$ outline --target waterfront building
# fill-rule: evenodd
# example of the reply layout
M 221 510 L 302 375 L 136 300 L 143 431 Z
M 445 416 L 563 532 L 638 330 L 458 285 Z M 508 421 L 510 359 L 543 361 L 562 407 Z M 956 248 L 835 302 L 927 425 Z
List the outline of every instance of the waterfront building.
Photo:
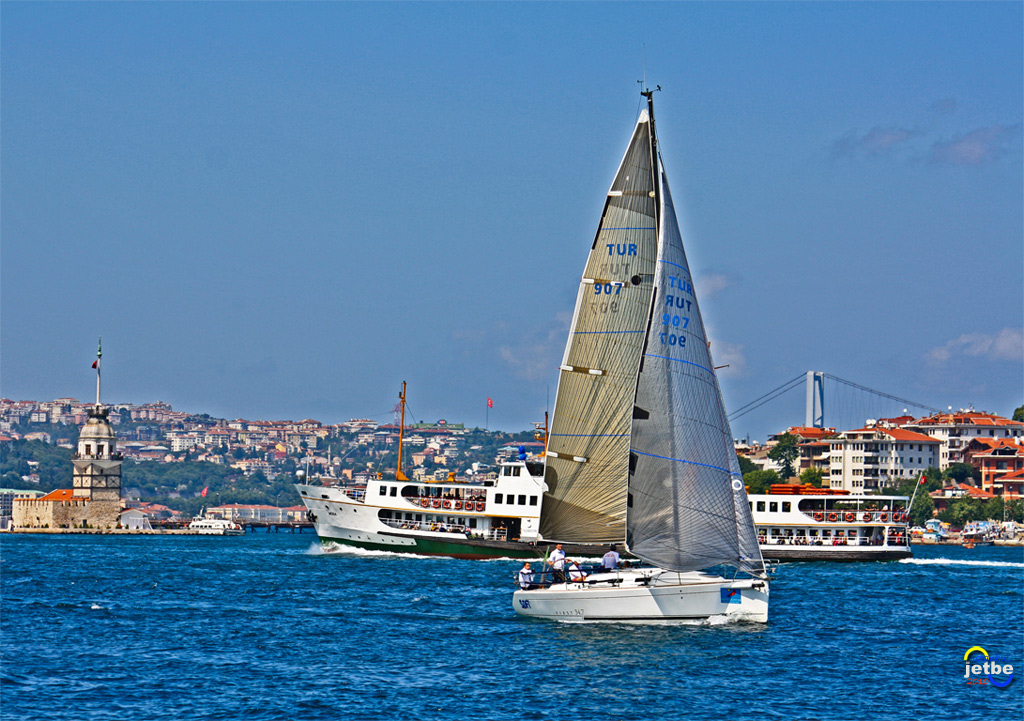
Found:
M 929 467 L 937 465 L 940 441 L 926 435 L 902 429 L 882 427 L 872 427 L 846 431 L 830 439 L 828 486 L 832 488 L 858 493 L 894 486 L 907 479 L 917 477 Z
M 1022 476 L 1024 472 L 1024 445 L 1019 444 L 1018 439 L 1010 440 L 1003 438 L 976 438 L 971 440 L 964 449 L 965 462 L 969 463 L 981 472 L 980 484 L 982 489 L 1004 497 L 1019 497 L 1021 492 Z
M 0 489 L 0 530 L 5 530 L 9 528 L 12 523 L 13 515 L 14 499 L 35 499 L 45 494 L 41 491 L 14 489 Z
M 984 502 L 993 499 L 995 495 L 974 486 L 960 483 L 947 486 L 930 493 L 937 513 L 946 510 L 954 500 L 966 497 Z
M 989 413 L 970 410 L 961 410 L 957 412 L 941 413 L 918 419 L 903 425 L 904 429 L 928 435 L 940 441 L 941 446 L 937 467 L 944 470 L 954 463 L 965 462 L 965 451 L 973 439 L 985 439 L 1024 440 L 1024 422 L 1015 421 Z

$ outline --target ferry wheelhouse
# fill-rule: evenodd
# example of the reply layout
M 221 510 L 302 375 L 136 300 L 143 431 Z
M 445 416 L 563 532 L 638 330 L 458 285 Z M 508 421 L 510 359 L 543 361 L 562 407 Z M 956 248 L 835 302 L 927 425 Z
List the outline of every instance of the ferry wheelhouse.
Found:
M 788 484 L 771 485 L 770 494 L 749 494 L 748 498 L 762 554 L 765 558 L 777 560 L 890 560 L 910 557 L 908 518 L 909 499 L 904 496 L 854 495 L 844 491 Z

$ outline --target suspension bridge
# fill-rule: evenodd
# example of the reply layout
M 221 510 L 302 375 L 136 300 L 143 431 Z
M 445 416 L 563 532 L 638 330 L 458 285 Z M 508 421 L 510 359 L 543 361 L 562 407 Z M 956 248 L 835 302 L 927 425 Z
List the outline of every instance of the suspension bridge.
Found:
M 941 409 L 874 389 L 821 371 L 808 371 L 801 374 L 731 412 L 729 416 L 730 423 L 802 387 L 805 394 L 805 426 L 824 428 L 827 407 L 832 425 L 837 428 L 841 426 L 857 427 L 870 418 L 889 417 L 908 414 L 911 410 L 938 413 Z M 826 406 L 826 381 L 829 381 L 829 402 Z

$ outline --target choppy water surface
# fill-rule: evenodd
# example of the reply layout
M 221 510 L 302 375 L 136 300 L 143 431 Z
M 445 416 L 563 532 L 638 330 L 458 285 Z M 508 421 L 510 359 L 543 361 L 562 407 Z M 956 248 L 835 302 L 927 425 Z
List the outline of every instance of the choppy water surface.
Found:
M 795 563 L 782 566 L 772 587 L 771 622 L 766 626 L 563 624 L 517 618 L 510 606 L 515 561 L 465 561 L 382 554 L 324 554 L 312 535 L 283 533 L 230 538 L 166 536 L 6 536 L 2 539 L 0 719 L 103 719 L 680 719 L 1020 718 L 1024 675 L 1024 553 L 1016 548 L 915 547 L 915 558 L 903 562 L 838 564 Z M 972 645 L 1012 658 L 1017 678 L 1005 689 L 965 683 L 963 655 Z

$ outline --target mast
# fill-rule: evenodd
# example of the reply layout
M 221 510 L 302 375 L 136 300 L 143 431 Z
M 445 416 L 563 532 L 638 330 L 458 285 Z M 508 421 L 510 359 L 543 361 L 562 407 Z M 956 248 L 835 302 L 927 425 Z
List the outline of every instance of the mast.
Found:
M 651 165 L 654 189 L 656 226 L 660 229 L 661 225 L 661 191 L 659 179 L 659 171 L 657 139 L 653 106 L 653 92 L 662 90 L 658 84 L 654 90 L 647 89 L 645 84 L 645 88 L 641 93 L 647 100 L 648 105 Z
M 399 396 L 401 404 L 401 413 L 398 456 L 398 465 L 396 475 L 396 480 L 403 481 L 409 480 L 402 471 L 402 455 L 403 445 L 404 423 L 405 408 L 406 402 L 406 383 L 404 380 L 402 386 L 402 391 Z

